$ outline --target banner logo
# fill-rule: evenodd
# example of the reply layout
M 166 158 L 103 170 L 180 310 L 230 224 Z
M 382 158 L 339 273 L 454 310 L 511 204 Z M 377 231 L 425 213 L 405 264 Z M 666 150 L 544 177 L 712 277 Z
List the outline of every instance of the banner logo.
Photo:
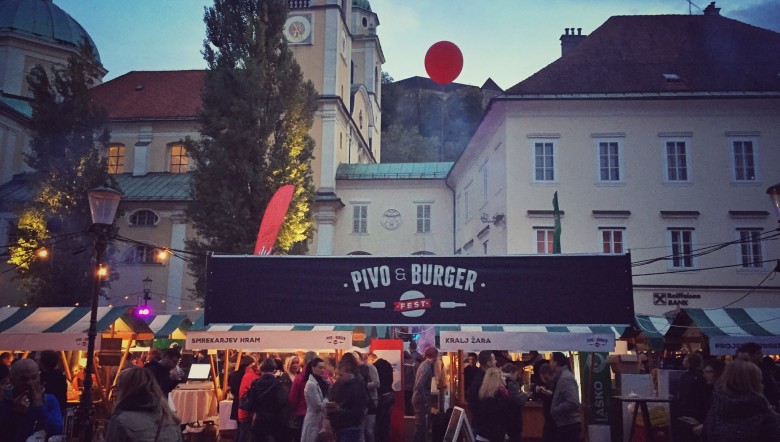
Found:
M 341 344 L 347 341 L 347 337 L 344 335 L 333 335 L 331 336 L 327 336 L 325 339 L 328 344 L 336 345 Z

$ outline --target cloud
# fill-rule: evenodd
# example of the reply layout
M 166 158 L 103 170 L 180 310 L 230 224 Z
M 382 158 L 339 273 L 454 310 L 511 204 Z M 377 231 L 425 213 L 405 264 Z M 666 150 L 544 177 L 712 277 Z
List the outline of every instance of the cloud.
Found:
M 775 0 L 763 0 L 757 3 L 737 9 L 730 9 L 727 14 L 722 14 L 732 18 L 745 22 L 755 26 L 780 32 L 780 4 Z

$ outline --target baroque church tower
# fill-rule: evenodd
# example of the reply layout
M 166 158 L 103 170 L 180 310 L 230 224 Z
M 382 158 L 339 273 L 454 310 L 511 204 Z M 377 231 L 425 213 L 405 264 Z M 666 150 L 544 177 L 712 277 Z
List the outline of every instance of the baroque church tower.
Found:
M 336 212 L 344 206 L 336 192 L 336 171 L 339 164 L 378 163 L 381 156 L 381 67 L 385 60 L 376 31 L 380 21 L 367 0 L 291 0 L 289 16 L 284 28 L 284 34 L 306 78 L 312 81 L 320 94 L 319 105 L 310 134 L 316 142 L 314 160 L 312 165 L 316 195 L 314 211 L 315 237 L 310 246 L 311 253 L 322 255 L 333 255 Z

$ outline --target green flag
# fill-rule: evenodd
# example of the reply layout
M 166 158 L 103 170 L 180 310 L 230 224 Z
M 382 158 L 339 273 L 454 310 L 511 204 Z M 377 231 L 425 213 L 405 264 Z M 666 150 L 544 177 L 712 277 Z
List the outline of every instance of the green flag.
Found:
M 553 249 L 553 254 L 561 254 L 561 232 L 560 213 L 558 201 L 558 196 L 556 191 L 552 201 L 553 206 L 554 226 Z

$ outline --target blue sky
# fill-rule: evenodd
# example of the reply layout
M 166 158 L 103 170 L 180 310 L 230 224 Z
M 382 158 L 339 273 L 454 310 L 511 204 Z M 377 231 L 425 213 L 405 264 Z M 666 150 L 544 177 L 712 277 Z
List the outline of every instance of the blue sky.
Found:
M 379 16 L 380 25 L 377 29 L 386 60 L 383 70 L 398 80 L 417 75 L 425 76 L 424 57 L 428 48 L 437 41 L 448 40 L 459 46 L 464 56 L 464 68 L 456 82 L 480 86 L 489 76 L 502 88 L 508 88 L 552 62 L 560 55 L 560 36 L 566 28 L 582 28 L 582 34 L 589 34 L 612 15 L 688 14 L 689 3 L 685 0 L 383 0 L 370 0 L 372 8 Z M 173 70 L 206 68 L 200 53 L 205 35 L 205 27 L 202 21 L 204 6 L 213 4 L 213 0 L 53 0 L 85 27 L 97 45 L 103 64 L 109 71 L 108 80 L 133 70 Z M 722 15 L 780 32 L 780 3 L 776 0 L 730 0 L 717 2 Z M 700 14 L 709 1 L 696 0 L 691 8 L 694 14 Z

